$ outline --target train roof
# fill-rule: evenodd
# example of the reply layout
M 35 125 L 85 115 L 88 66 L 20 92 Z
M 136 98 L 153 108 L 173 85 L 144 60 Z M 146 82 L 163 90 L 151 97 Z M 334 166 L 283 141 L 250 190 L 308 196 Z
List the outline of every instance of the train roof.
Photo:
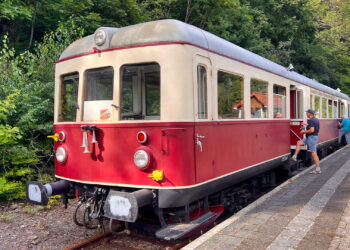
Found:
M 219 37 L 194 26 L 182 22 L 177 20 L 167 19 L 138 24 L 121 28 L 114 28 L 102 27 L 96 30 L 96 32 L 102 29 L 106 32 L 106 42 L 100 46 L 96 45 L 94 39 L 94 35 L 90 35 L 74 42 L 65 49 L 60 58 L 59 61 L 84 54 L 93 53 L 97 50 L 105 50 L 131 46 L 154 44 L 158 44 L 174 42 L 191 44 L 210 51 L 239 61 L 256 67 L 273 73 L 286 78 L 306 85 L 310 87 L 347 100 L 350 100 L 348 96 L 340 92 L 295 72 L 288 70 L 284 67 L 265 58 L 238 46 Z

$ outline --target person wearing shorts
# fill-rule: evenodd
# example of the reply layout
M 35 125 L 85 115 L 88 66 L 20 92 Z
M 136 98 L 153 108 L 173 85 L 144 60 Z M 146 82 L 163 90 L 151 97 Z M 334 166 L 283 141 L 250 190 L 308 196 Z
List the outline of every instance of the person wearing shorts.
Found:
M 319 121 L 315 116 L 315 111 L 311 109 L 306 110 L 306 114 L 309 119 L 307 124 L 303 123 L 303 125 L 307 125 L 306 130 L 301 131 L 301 133 L 306 134 L 306 139 L 300 140 L 297 143 L 296 149 L 294 154 L 292 158 L 291 159 L 295 161 L 297 160 L 297 156 L 302 146 L 306 145 L 308 146 L 314 161 L 316 167 L 314 171 L 310 172 L 313 173 L 321 173 L 319 159 L 317 153 L 317 147 L 316 147 L 318 140 L 318 135 L 320 127 L 320 125 Z

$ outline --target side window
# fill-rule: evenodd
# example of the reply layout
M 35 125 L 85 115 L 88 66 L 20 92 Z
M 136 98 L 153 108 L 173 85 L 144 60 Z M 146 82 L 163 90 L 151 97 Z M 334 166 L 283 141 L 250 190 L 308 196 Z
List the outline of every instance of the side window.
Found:
M 315 116 L 318 118 L 320 118 L 320 98 L 319 96 L 315 96 L 314 99 L 315 109 L 314 107 L 315 112 Z
M 85 71 L 85 80 L 84 99 L 83 120 L 92 120 L 107 121 L 111 119 L 111 105 L 113 101 L 113 91 L 114 71 L 112 67 L 106 67 L 104 68 L 92 69 Z
M 60 88 L 59 107 L 58 121 L 61 122 L 76 122 L 76 116 L 78 105 L 77 100 L 78 94 L 79 76 L 78 72 L 76 72 L 71 74 L 63 76 L 62 75 Z
M 332 100 L 328 100 L 328 118 L 333 118 L 333 101 Z
M 314 96 L 312 95 L 310 95 L 310 109 L 313 109 L 314 107 L 313 103 L 314 99 Z
M 254 118 L 268 118 L 268 83 L 263 81 L 252 79 L 251 80 L 251 93 L 250 97 L 251 103 L 251 117 Z
M 281 86 L 275 85 L 273 87 L 273 106 L 274 118 L 286 118 L 286 88 Z
M 337 101 L 334 101 L 334 106 L 333 111 L 334 109 L 334 114 L 333 118 L 338 118 L 338 107 L 337 109 L 338 104 Z
M 218 115 L 219 119 L 244 119 L 243 94 L 243 77 L 235 75 L 220 71 L 218 71 Z
M 340 105 L 340 114 L 339 112 L 341 118 L 345 113 L 344 110 L 344 103 L 340 101 L 339 103 Z
M 327 118 L 327 99 L 323 98 L 322 99 L 322 118 Z
M 156 63 L 147 64 L 125 65 L 121 67 L 121 86 L 122 90 L 121 101 L 121 120 L 160 120 L 160 66 Z
M 199 65 L 198 64 L 197 69 L 198 97 L 198 119 L 206 119 L 208 118 L 207 105 L 207 75 L 205 67 L 201 65 Z
M 348 104 L 348 117 L 350 117 L 350 104 Z
M 296 104 L 297 104 L 296 107 L 296 118 L 301 119 L 302 119 L 304 114 L 303 105 L 303 92 L 302 90 L 298 90 L 297 92 L 296 90 L 296 101 L 297 99 Z

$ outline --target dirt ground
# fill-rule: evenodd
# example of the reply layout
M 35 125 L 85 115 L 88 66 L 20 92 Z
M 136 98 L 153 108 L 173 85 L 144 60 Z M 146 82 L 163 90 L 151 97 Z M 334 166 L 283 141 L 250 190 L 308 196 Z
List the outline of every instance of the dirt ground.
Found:
M 66 210 L 62 204 L 49 208 L 51 209 L 38 210 L 38 206 L 29 204 L 25 202 L 12 202 L 0 203 L 0 249 L 4 249 L 8 250 L 13 249 L 63 249 L 68 246 L 73 245 L 102 232 L 99 230 L 88 230 L 82 227 L 75 225 L 72 218 L 74 210 L 78 202 L 71 200 Z
M 90 230 L 76 225 L 73 221 L 73 213 L 78 203 L 77 200 L 69 200 L 68 208 L 66 210 L 61 202 L 57 205 L 53 206 L 49 209 L 39 209 L 39 206 L 30 204 L 24 201 L 10 202 L 0 203 L 0 250 L 25 249 L 64 249 L 82 242 L 82 241 L 102 233 L 101 229 Z M 107 242 L 103 242 L 87 249 L 134 249 L 151 250 L 168 249 L 151 242 L 146 241 L 122 234 L 114 236 Z M 104 224 L 107 231 L 108 229 L 108 222 L 107 219 Z

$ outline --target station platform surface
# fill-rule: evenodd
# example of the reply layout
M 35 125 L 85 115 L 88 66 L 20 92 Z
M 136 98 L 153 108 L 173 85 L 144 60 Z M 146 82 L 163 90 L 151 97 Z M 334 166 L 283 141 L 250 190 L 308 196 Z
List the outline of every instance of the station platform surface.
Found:
M 314 169 L 314 165 L 308 168 L 268 193 L 187 245 L 183 249 L 301 249 L 350 249 L 350 147 L 345 147 L 321 160 L 321 174 L 315 174 L 309 173 Z

